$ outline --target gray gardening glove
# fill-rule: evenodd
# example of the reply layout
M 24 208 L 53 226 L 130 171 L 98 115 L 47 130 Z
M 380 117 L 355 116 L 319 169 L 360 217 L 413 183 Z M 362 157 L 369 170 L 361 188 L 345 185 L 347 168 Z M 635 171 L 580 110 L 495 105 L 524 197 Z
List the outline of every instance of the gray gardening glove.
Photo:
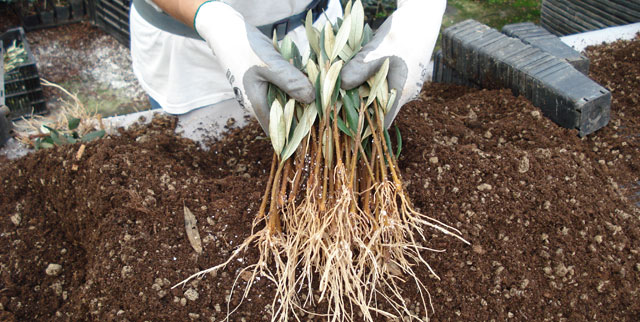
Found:
M 270 107 L 267 102 L 267 92 L 269 82 L 274 84 L 296 100 L 306 103 L 311 103 L 315 98 L 315 92 L 314 88 L 305 75 L 288 62 L 278 53 L 269 39 L 256 28 L 246 23 L 242 15 L 230 6 L 224 3 L 216 1 L 210 1 L 202 4 L 195 15 L 194 26 L 199 35 L 203 38 L 226 69 L 226 77 L 233 88 L 238 102 L 255 115 L 264 131 L 268 134 L 269 113 Z
M 446 0 L 397 0 L 397 9 L 383 24 L 376 32 L 371 41 L 351 60 L 344 67 L 341 72 L 342 88 L 346 90 L 354 88 L 364 83 L 379 70 L 385 59 L 389 58 L 389 70 L 387 78 L 389 87 L 397 89 L 397 100 L 385 117 L 385 127 L 389 127 L 396 116 L 401 106 L 413 99 L 418 95 L 427 77 L 427 68 L 436 42 L 438 37 L 442 19 L 446 5 Z

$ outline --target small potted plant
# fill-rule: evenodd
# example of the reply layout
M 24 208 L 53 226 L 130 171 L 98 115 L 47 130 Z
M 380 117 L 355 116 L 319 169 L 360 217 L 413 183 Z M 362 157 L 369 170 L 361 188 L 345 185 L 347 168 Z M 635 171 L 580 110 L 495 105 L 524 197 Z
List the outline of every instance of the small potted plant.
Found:
M 56 20 L 57 23 L 60 23 L 68 21 L 70 17 L 70 9 L 68 0 L 55 0 L 54 5 Z

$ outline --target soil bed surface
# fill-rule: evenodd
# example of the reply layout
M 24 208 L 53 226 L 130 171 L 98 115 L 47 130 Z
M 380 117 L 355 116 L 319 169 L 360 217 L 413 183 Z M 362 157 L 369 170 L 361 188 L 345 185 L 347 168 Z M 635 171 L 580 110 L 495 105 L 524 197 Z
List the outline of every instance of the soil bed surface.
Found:
M 638 104 L 640 83 L 640 39 L 588 49 L 592 62 L 592 78 L 613 92 L 612 120 L 607 127 L 586 138 L 577 138 L 577 131 L 559 128 L 522 97 L 514 97 L 509 90 L 477 90 L 445 84 L 427 84 L 419 100 L 405 106 L 397 118 L 404 146 L 399 165 L 415 208 L 461 230 L 471 247 L 433 231 L 423 245 L 447 250 L 442 253 L 424 252 L 440 280 L 429 274 L 426 267 L 417 269 L 432 297 L 433 309 L 429 316 L 435 321 L 544 320 L 637 321 L 640 314 L 640 213 L 633 200 L 640 177 L 640 108 Z M 232 133 L 203 152 L 195 143 L 173 135 L 174 119 L 158 117 L 150 126 L 140 127 L 89 144 L 78 159 L 79 144 L 40 152 L 0 164 L 0 214 L 0 319 L 6 321 L 54 320 L 218 321 L 226 317 L 228 297 L 239 270 L 257 260 L 253 249 L 225 269 L 188 283 L 184 288 L 170 289 L 189 275 L 223 262 L 250 233 L 251 221 L 259 206 L 269 170 L 272 150 L 256 122 Z M 272 284 L 262 278 L 232 317 L 231 321 L 268 321 L 273 292 Z M 190 245 L 184 227 L 183 206 L 194 212 L 205 252 L 198 256 Z M 422 310 L 413 284 L 404 287 L 407 304 L 414 311 Z M 244 288 L 246 276 L 240 274 L 236 287 Z M 231 305 L 240 303 L 237 290 L 231 298 Z M 306 314 L 303 319 L 326 320 Z

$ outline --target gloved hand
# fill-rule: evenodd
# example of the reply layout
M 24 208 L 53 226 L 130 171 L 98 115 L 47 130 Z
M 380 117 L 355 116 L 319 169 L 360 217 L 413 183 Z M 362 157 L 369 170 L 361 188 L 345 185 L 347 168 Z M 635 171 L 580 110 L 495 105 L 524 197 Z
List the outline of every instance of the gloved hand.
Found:
M 442 18 L 446 7 L 446 0 L 397 0 L 397 9 L 381 26 L 367 45 L 345 65 L 341 73 L 342 88 L 346 90 L 359 86 L 377 72 L 384 61 L 388 56 L 390 64 L 387 78 L 389 87 L 397 89 L 397 100 L 385 117 L 385 127 L 389 127 L 402 105 L 416 97 L 419 93 L 427 76 L 427 68 L 436 42 L 439 34 Z
M 240 105 L 252 112 L 257 118 L 264 131 L 268 133 L 269 114 L 270 108 L 267 102 L 268 83 L 273 83 L 296 100 L 306 103 L 311 103 L 315 98 L 315 92 L 314 88 L 305 75 L 288 62 L 278 53 L 269 39 L 256 28 L 246 23 L 242 15 L 230 6 L 224 3 L 216 1 L 210 1 L 202 4 L 199 8 L 194 18 L 194 27 L 198 33 L 206 42 L 226 70 L 226 76 L 234 91 Z

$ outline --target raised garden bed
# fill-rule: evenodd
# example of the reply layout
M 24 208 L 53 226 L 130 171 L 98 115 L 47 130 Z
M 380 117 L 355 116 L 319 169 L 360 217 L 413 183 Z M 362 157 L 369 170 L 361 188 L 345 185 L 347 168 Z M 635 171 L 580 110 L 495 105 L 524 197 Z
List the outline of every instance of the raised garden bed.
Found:
M 586 138 L 578 138 L 576 130 L 562 129 L 547 119 L 527 99 L 513 96 L 509 90 L 480 90 L 445 84 L 426 85 L 419 100 L 404 107 L 396 120 L 405 140 L 400 166 L 412 200 L 420 210 L 460 229 L 472 247 L 433 232 L 427 245 L 448 250 L 443 253 L 423 253 L 442 280 L 433 279 L 425 267 L 418 269 L 431 293 L 435 320 L 468 321 L 513 320 L 635 320 L 640 313 L 640 303 L 636 300 L 640 291 L 640 212 L 630 199 L 634 191 L 624 189 L 639 180 L 640 152 L 637 148 L 640 130 L 639 62 L 640 39 L 589 50 L 591 77 L 612 92 L 611 124 Z M 252 250 L 226 269 L 176 289 L 170 287 L 191 274 L 224 261 L 249 232 L 269 172 L 271 149 L 257 123 L 232 133 L 205 152 L 192 142 L 173 135 L 173 119 L 156 119 L 151 126 L 134 129 L 87 145 L 82 155 L 78 158 L 79 144 L 35 153 L 22 159 L 0 163 L 0 211 L 6 214 L 0 222 L 0 262 L 5 264 L 0 281 L 0 317 L 4 320 L 167 320 L 171 321 L 223 319 L 227 312 L 226 300 L 239 269 L 256 261 Z M 274 290 L 270 281 L 260 280 L 230 320 L 267 321 Z M 185 233 L 183 210 L 185 204 L 195 215 L 205 251 L 198 257 L 191 247 Z M 406 284 L 403 295 L 412 311 L 420 300 L 412 285 Z M 239 304 L 237 288 L 230 304 Z M 304 314 L 304 320 L 326 321 Z M 239 276 L 238 288 L 244 287 L 244 275 Z M 321 303 L 308 309 L 323 309 Z

